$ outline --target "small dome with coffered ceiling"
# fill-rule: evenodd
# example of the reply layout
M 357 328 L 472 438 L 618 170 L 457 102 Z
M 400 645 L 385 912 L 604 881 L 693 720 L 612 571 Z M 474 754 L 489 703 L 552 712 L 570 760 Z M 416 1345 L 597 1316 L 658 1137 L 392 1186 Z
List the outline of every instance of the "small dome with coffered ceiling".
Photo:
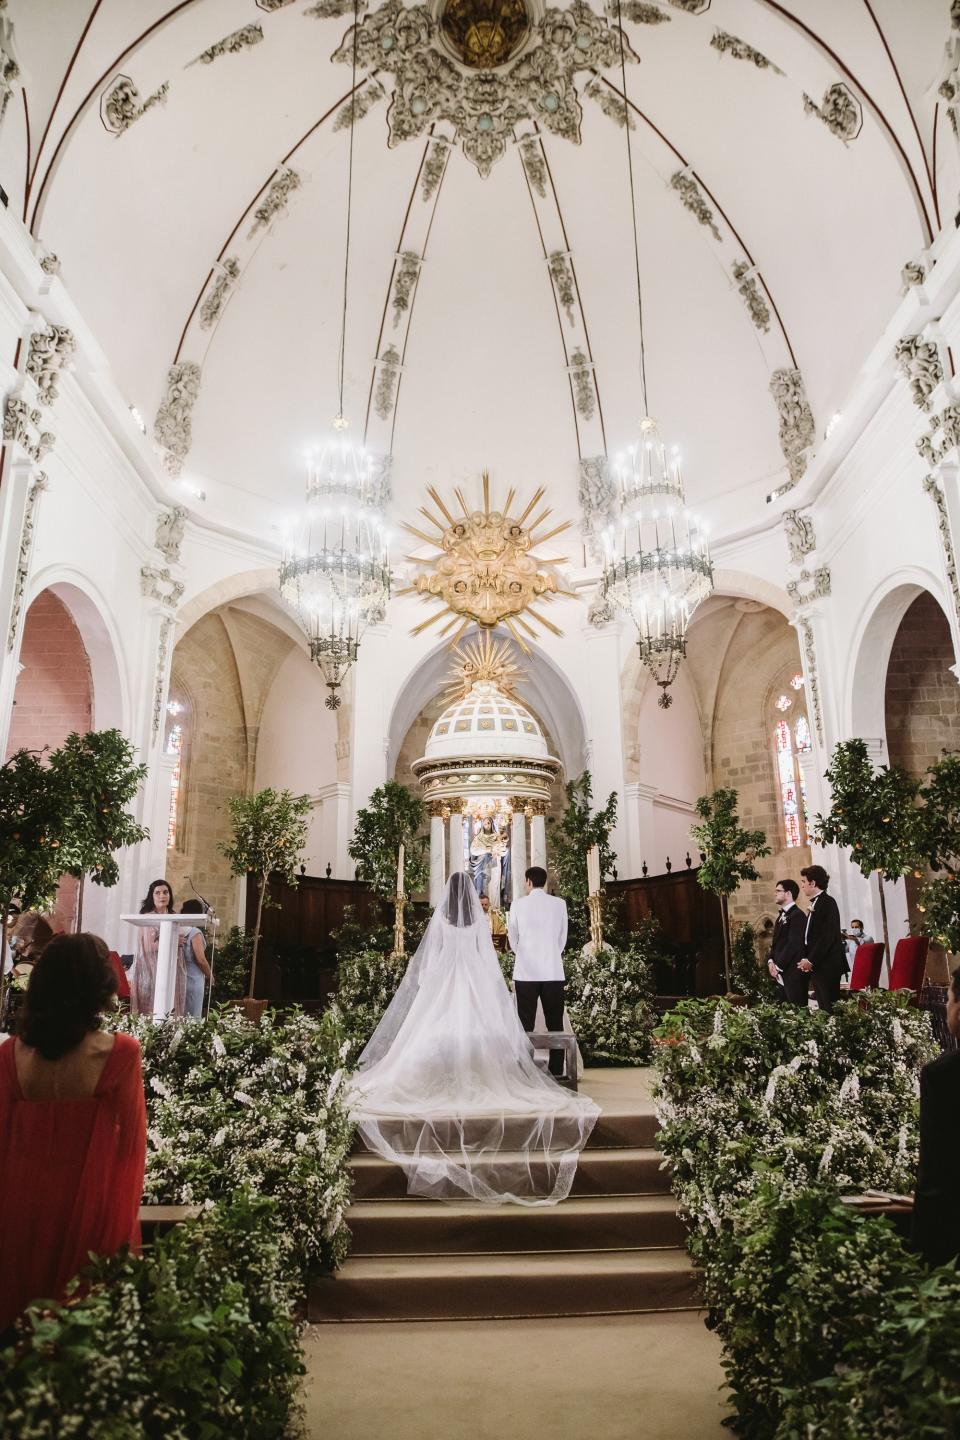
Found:
M 543 731 L 534 716 L 516 699 L 506 695 L 491 680 L 475 682 L 469 693 L 450 704 L 435 723 L 428 739 L 423 758 L 431 761 L 455 757 L 465 759 L 472 756 L 526 758 L 544 760 L 550 758 Z

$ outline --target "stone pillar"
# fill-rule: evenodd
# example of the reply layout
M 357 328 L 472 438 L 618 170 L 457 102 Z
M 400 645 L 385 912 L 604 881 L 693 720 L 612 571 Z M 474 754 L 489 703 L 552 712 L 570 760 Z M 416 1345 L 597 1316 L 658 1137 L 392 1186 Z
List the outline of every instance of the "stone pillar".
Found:
M 450 813 L 449 820 L 449 868 L 448 873 L 451 877 L 455 871 L 464 871 L 463 848 L 463 816 L 464 800 L 455 798 L 448 801 Z
M 545 820 L 546 803 L 537 799 L 530 803 L 530 808 L 532 813 L 531 824 L 530 862 L 532 866 L 539 866 L 545 870 L 547 866 L 547 854 Z
M 430 842 L 429 861 L 430 865 L 429 886 L 429 899 L 431 906 L 435 908 L 440 903 L 445 879 L 444 868 L 444 808 L 435 802 L 430 805 Z
M 31 554 L 41 493 L 46 487 L 46 476 L 31 462 L 20 458 L 11 460 L 0 495 L 0 619 L 3 625 L 0 641 L 0 751 L 5 753 L 19 668 L 19 655 L 27 604 Z
M 510 801 L 512 810 L 511 829 L 511 881 L 512 899 L 516 900 L 522 895 L 527 864 L 525 801 L 524 797 L 512 797 Z
M 658 792 L 656 786 L 639 782 L 631 782 L 625 786 L 625 817 L 627 836 L 627 847 L 628 877 L 641 877 L 643 862 L 647 861 L 650 870 L 656 874 L 655 817 L 654 804 Z
M 322 808 L 319 830 L 319 849 L 315 861 L 315 873 L 319 876 L 325 875 L 327 863 L 331 865 L 333 878 L 341 879 L 352 878 L 352 863 L 347 852 L 351 836 L 350 827 L 351 785 L 344 781 L 334 781 L 317 791 L 317 799 Z

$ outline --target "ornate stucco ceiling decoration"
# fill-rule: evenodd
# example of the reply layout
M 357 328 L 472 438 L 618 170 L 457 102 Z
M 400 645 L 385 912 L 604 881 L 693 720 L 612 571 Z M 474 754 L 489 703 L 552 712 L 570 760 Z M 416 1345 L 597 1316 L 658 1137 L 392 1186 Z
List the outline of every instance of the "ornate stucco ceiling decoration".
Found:
M 440 122 L 450 126 L 464 153 L 485 177 L 504 154 L 519 122 L 537 123 L 548 132 L 580 144 L 582 110 L 575 77 L 619 65 L 620 30 L 579 0 L 564 9 L 546 8 L 538 19 L 528 10 L 528 31 L 518 39 L 514 25 L 512 51 L 504 40 L 500 50 L 515 56 L 495 68 L 477 68 L 451 58 L 451 40 L 443 31 L 443 9 L 438 22 L 427 5 L 404 6 L 400 0 L 391 0 L 358 23 L 357 66 L 368 75 L 390 73 L 395 83 L 387 117 L 390 146 L 419 137 Z M 353 63 L 353 26 L 331 58 L 340 63 Z M 481 10 L 480 0 L 450 0 L 458 9 L 458 31 L 462 31 L 468 13 Z M 640 61 L 625 37 L 624 55 L 632 64 Z M 511 8 L 504 0 L 498 10 Z
M 442 36 L 458 60 L 470 69 L 485 70 L 499 68 L 515 56 L 526 39 L 530 28 L 530 16 L 523 0 L 445 0 L 438 17 Z
M 429 565 L 402 594 L 417 593 L 428 603 L 440 604 L 436 613 L 411 631 L 415 636 L 449 614 L 451 618 L 439 633 L 443 637 L 456 628 L 452 643 L 456 644 L 473 622 L 487 632 L 502 624 L 524 652 L 530 653 L 522 632 L 535 639 L 537 632 L 530 619 L 559 636 L 563 632 L 533 606 L 572 593 L 561 588 L 554 567 L 565 563 L 567 557 L 542 557 L 532 553 L 550 539 L 570 528 L 570 521 L 542 530 L 552 511 L 548 506 L 530 520 L 546 493 L 540 486 L 518 516 L 511 514 L 516 492 L 509 490 L 502 509 L 491 508 L 490 476 L 483 472 L 483 510 L 470 509 L 460 487 L 453 492 L 463 515 L 454 517 L 434 487 L 427 492 L 443 519 L 422 506 L 420 512 L 437 531 L 436 537 L 406 523 L 403 529 L 438 552 L 427 561 L 407 556 L 414 565 Z

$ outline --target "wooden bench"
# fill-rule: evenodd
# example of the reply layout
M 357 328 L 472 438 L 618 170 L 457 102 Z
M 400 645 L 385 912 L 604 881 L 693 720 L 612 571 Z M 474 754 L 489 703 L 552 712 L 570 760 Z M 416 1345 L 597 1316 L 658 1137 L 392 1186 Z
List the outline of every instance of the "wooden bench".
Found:
M 139 1218 L 144 1241 L 148 1243 L 175 1226 L 200 1215 L 202 1209 L 201 1205 L 140 1205 Z

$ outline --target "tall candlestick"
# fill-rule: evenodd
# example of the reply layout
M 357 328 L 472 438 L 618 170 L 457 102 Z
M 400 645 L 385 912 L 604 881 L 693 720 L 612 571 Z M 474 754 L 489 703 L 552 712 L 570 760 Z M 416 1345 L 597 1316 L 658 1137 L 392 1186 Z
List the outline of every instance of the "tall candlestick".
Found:
M 595 844 L 589 848 L 587 854 L 588 884 L 588 894 L 593 895 L 598 894 L 600 890 L 600 872 L 599 849 Z

